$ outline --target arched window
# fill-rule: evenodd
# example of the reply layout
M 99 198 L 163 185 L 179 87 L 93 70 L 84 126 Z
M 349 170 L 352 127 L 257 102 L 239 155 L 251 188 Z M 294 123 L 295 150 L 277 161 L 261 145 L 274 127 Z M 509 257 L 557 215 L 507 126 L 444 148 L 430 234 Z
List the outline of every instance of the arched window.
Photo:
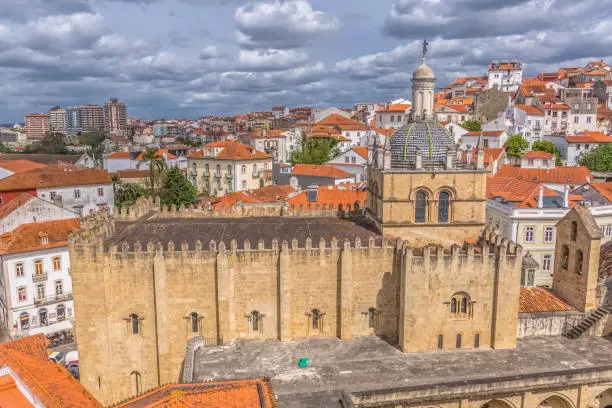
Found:
M 199 318 L 198 313 L 194 312 L 192 312 L 190 318 L 191 316 L 191 329 L 193 333 L 195 333 L 199 332 Z
M 562 250 L 562 266 L 564 269 L 568 269 L 569 255 L 569 248 L 565 245 L 563 245 Z
M 63 304 L 59 304 L 56 309 L 57 319 L 59 321 L 64 321 L 65 319 L 65 307 Z
M 23 330 L 28 330 L 30 326 L 29 321 L 29 314 L 25 312 L 22 312 L 20 315 L 20 329 Z
M 47 310 L 44 308 L 43 308 L 39 310 L 39 322 L 40 326 L 47 326 L 48 324 L 48 319 Z
M 206 163 L 205 166 L 205 173 L 208 174 L 209 172 L 209 167 L 210 167 L 208 163 Z
M 457 300 L 454 298 L 452 298 L 451 301 L 451 312 L 452 314 L 456 314 L 457 312 Z
M 241 170 L 242 174 L 246 174 L 247 169 L 246 165 L 242 165 Z
M 449 222 L 450 195 L 447 191 L 443 191 L 439 193 L 438 202 L 438 223 L 445 223 Z
M 368 327 L 370 328 L 374 328 L 375 326 L 375 319 L 376 309 L 374 308 L 370 308 L 368 311 Z
M 227 167 L 227 172 L 230 176 L 232 173 L 232 167 L 233 166 L 229 165 Z
M 257 173 L 257 165 L 255 164 L 253 164 L 252 169 L 253 174 L 256 175 Z
M 315 329 L 319 329 L 320 323 L 320 316 L 321 318 L 320 311 L 317 309 L 313 309 L 311 313 L 312 313 L 312 328 Z
M 130 373 L 133 379 L 133 382 L 135 386 L 135 395 L 140 395 L 142 392 L 142 384 L 141 375 L 138 371 L 134 371 Z
M 583 255 L 582 251 L 578 250 L 576 252 L 576 267 L 575 272 L 579 274 L 582 274 L 583 270 Z
M 419 191 L 416 193 L 415 212 L 415 223 L 425 223 L 426 221 L 427 194 L 423 191 Z
M 467 313 L 468 305 L 468 301 L 467 297 L 463 297 L 461 301 L 461 313 L 465 314 Z
M 246 180 L 243 180 L 241 184 L 242 186 L 242 190 L 246 190 L 247 188 L 247 184 Z
M 219 175 L 220 175 L 221 171 L 221 167 L 220 165 L 216 165 L 216 174 Z
M 251 318 L 252 330 L 256 332 L 260 330 L 261 316 L 259 312 L 255 311 L 254 310 L 251 314 Z
M 196 162 L 192 163 L 192 170 L 194 174 L 195 174 L 195 173 L 197 169 L 196 163 L 194 163 Z
M 574 220 L 571 225 L 571 241 L 576 241 L 577 237 L 577 224 Z
M 131 314 L 130 317 L 130 321 L 132 329 L 132 333 L 134 334 L 138 334 L 139 332 L 139 324 L 138 315 L 136 314 Z

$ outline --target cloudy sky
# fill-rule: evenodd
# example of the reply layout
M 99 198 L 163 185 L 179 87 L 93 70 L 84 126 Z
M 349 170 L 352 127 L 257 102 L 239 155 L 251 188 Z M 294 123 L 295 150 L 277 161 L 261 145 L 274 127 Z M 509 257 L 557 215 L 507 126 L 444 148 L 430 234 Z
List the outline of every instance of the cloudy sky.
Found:
M 247 111 L 268 109 L 273 105 L 350 106 L 357 102 L 382 101 L 410 95 L 410 76 L 420 59 L 420 41 L 426 37 L 432 45 L 428 62 L 437 73 L 439 87 L 459 75 L 484 73 L 490 59 L 519 59 L 524 63 L 528 74 L 602 58 L 612 60 L 612 0 L 516 0 L 509 2 L 494 0 L 275 0 L 261 1 L 217 0 L 0 0 L 0 122 L 22 121 L 24 112 L 46 111 L 54 105 L 68 106 L 102 102 L 114 95 L 128 104 L 129 115 L 147 118 L 194 117 L 211 114 L 233 114 Z

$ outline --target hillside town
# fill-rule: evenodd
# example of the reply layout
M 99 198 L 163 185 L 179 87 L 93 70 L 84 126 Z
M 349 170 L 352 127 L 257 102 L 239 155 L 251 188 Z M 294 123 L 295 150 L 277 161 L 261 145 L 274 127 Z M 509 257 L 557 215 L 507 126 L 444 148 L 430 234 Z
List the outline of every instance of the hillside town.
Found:
M 414 69 L 411 95 L 389 101 L 360 101 L 349 107 L 273 106 L 267 111 L 221 116 L 148 120 L 129 116 L 128 106 L 114 97 L 102 104 L 50 107 L 48 112 L 24 113 L 24 122 L 0 128 L 0 406 L 5 407 L 391 407 L 431 406 L 609 408 L 612 404 L 612 278 L 612 67 L 604 59 L 526 77 L 521 61 L 492 60 L 479 76 L 457 77 L 451 84 L 439 84 L 427 61 L 427 42 L 423 45 L 422 63 Z

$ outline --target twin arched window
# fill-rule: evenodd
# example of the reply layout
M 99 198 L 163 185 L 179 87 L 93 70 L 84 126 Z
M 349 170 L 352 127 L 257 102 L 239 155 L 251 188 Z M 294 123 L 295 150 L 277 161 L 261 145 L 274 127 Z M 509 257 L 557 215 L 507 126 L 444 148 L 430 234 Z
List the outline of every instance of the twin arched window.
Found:
M 467 317 L 471 315 L 471 302 L 468 295 L 465 293 L 457 293 L 451 298 L 450 305 L 450 309 L 451 317 L 459 318 L 463 318 Z
M 428 193 L 423 190 L 416 191 L 415 200 L 415 223 L 426 223 L 428 218 L 427 209 L 428 211 Z M 450 193 L 444 189 L 438 195 L 438 223 L 448 223 L 450 220 Z

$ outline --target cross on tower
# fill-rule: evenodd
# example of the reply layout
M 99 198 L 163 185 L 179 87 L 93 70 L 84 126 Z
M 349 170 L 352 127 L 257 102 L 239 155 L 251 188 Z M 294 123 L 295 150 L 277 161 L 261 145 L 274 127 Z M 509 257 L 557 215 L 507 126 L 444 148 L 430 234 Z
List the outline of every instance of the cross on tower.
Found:
M 426 55 L 428 51 L 429 42 L 428 41 L 424 39 L 422 45 L 422 61 L 423 65 L 425 63 Z

